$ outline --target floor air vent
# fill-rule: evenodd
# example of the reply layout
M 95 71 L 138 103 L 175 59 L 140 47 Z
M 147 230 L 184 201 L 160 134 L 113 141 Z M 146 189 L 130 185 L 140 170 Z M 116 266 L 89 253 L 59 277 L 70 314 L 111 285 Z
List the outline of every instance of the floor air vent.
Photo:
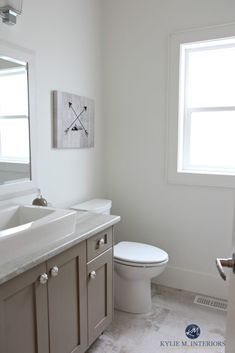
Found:
M 196 304 L 197 304 L 208 307 L 220 310 L 227 311 L 228 304 L 226 300 L 212 298 L 204 296 L 196 296 L 194 302 Z

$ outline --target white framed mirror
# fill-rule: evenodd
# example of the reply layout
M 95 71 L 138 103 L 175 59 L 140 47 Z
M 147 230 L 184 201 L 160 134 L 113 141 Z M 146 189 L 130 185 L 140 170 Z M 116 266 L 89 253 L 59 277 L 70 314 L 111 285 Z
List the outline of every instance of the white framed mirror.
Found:
M 35 192 L 37 188 L 36 175 L 36 144 L 36 122 L 35 99 L 35 74 L 34 53 L 1 40 L 0 43 L 0 201 Z

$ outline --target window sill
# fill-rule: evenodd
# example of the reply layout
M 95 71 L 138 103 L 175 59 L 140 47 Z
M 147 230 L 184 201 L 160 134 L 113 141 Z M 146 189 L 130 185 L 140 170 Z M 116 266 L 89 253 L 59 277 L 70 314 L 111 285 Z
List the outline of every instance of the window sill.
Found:
M 208 174 L 196 172 L 179 172 L 171 170 L 172 171 L 168 170 L 168 182 L 172 184 L 179 184 L 184 185 L 199 186 L 214 187 L 231 188 L 235 188 L 235 175 L 226 175 L 212 174 Z

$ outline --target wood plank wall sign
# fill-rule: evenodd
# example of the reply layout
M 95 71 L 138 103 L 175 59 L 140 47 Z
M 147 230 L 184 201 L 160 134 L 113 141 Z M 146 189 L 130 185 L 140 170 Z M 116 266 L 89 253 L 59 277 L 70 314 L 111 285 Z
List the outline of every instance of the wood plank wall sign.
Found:
M 57 91 L 53 91 L 53 118 L 54 122 L 53 141 L 53 147 L 61 149 L 72 148 L 89 148 L 94 147 L 94 100 L 84 97 L 68 93 Z

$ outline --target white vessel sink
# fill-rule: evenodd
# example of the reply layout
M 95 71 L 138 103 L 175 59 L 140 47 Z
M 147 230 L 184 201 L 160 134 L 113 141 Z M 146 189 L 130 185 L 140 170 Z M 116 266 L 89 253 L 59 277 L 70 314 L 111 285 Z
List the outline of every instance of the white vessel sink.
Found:
M 9 207 L 1 209 L 0 210 L 0 232 L 4 235 L 13 233 L 17 231 L 17 229 L 11 229 L 28 224 L 40 219 L 53 213 L 51 209 L 34 207 L 28 206 L 30 207 L 24 206 L 9 206 Z M 6 232 L 1 232 L 5 230 Z
M 14 253 L 16 257 L 21 256 L 26 250 L 29 251 L 35 252 L 46 243 L 50 243 L 72 234 L 75 230 L 76 220 L 76 212 L 71 210 L 67 210 L 45 207 L 12 205 L 4 207 L 0 207 L 0 263 L 7 259 L 9 252 Z

